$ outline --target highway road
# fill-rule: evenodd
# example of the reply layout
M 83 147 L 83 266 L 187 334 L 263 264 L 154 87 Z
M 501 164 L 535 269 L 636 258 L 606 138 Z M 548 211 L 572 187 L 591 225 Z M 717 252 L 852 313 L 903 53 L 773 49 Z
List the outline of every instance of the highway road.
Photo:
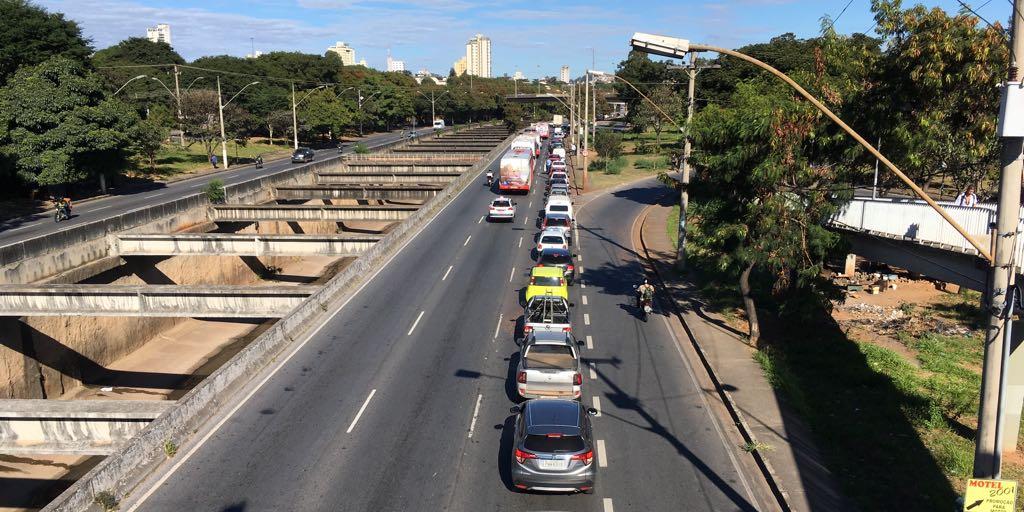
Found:
M 288 158 L 267 163 L 263 168 L 258 169 L 252 166 L 246 166 L 213 174 L 209 174 L 167 184 L 156 184 L 150 189 L 88 201 L 74 206 L 72 219 L 57 224 L 53 220 L 53 211 L 0 222 L 0 246 L 42 236 L 77 225 L 103 219 L 133 210 L 175 200 L 197 193 L 212 179 L 220 179 L 227 185 L 242 182 L 277 172 L 299 164 L 292 164 Z M 377 145 L 388 143 L 403 138 L 400 132 L 391 132 L 366 137 L 358 140 L 371 148 Z M 316 160 L 334 157 L 338 154 L 336 149 L 317 150 Z M 345 153 L 352 152 L 353 143 L 345 147 Z M 429 133 L 432 129 L 420 129 L 419 134 Z
M 592 200 L 579 212 L 579 252 L 583 257 L 582 284 L 573 288 L 575 334 L 586 341 L 582 352 L 594 369 L 585 371 L 583 400 L 602 411 L 593 421 L 600 474 L 593 495 L 522 494 L 511 490 L 508 473 L 516 353 L 514 335 L 521 312 L 519 294 L 532 263 L 530 252 L 543 197 L 540 187 L 517 199 L 520 212 L 513 223 L 491 224 L 482 217 L 493 194 L 479 179 L 450 204 L 349 301 L 278 363 L 268 368 L 242 392 L 246 399 L 219 413 L 121 505 L 121 510 L 337 510 L 366 511 L 442 510 L 471 512 L 507 510 L 644 511 L 719 511 L 760 509 L 753 496 L 754 477 L 739 461 L 737 442 L 725 439 L 683 357 L 667 321 L 659 314 L 644 323 L 631 313 L 631 285 L 643 275 L 629 237 L 635 217 L 664 192 L 654 180 Z

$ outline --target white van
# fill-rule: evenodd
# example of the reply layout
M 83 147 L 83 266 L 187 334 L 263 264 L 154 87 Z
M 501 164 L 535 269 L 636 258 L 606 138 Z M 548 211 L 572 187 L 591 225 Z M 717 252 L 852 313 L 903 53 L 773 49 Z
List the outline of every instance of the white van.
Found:
M 571 199 L 569 197 L 560 195 L 551 195 L 548 199 L 545 209 L 545 216 L 552 214 L 568 215 L 571 220 L 575 222 L 574 210 Z
M 433 123 L 433 128 L 436 130 L 444 129 L 445 127 L 445 121 L 442 119 L 435 119 Z

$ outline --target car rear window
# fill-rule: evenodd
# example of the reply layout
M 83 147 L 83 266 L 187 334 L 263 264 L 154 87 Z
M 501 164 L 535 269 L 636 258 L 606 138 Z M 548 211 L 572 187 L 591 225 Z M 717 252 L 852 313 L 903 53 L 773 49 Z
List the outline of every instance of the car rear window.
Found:
M 566 436 L 550 437 L 546 435 L 527 435 L 523 445 L 525 449 L 532 452 L 549 453 L 570 453 L 584 450 L 585 444 L 581 436 Z
M 510 207 L 511 203 L 508 201 L 496 201 L 492 204 L 496 207 Z
M 557 277 L 547 277 L 539 276 L 533 278 L 533 284 L 540 286 L 562 286 L 562 279 Z
M 549 205 L 549 210 L 553 212 L 568 212 L 568 206 L 566 205 L 551 205 L 550 207 Z
M 569 223 L 568 219 L 562 218 L 547 218 L 545 224 L 546 227 L 569 227 Z
M 541 237 L 541 243 L 546 244 L 563 244 L 565 243 L 563 238 L 558 236 L 550 235 Z
M 571 258 L 569 254 L 559 253 L 550 253 L 546 252 L 540 256 L 540 263 L 556 265 L 563 264 L 571 264 Z

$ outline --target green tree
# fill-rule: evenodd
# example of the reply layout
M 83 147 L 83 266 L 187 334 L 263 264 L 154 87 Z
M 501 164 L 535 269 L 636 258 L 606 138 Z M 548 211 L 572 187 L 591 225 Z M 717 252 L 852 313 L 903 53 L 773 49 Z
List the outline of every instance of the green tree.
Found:
M 76 61 L 83 61 L 93 51 L 82 35 L 77 23 L 65 19 L 62 14 L 49 12 L 25 0 L 0 0 L 0 61 L 0 86 L 4 85 L 19 67 L 37 65 L 55 56 L 63 56 Z
M 656 141 L 655 152 L 661 153 L 661 134 L 666 127 L 675 128 L 674 124 L 665 117 L 666 115 L 677 123 L 683 112 L 682 96 L 669 85 L 660 85 L 653 88 L 648 96 L 651 101 L 644 101 L 639 104 L 637 111 L 633 117 L 639 127 L 650 127 L 656 132 Z
M 126 167 L 130 149 L 129 133 L 138 121 L 136 114 L 124 104 L 116 100 L 105 98 L 98 78 L 86 70 L 83 65 L 64 57 L 56 57 L 37 66 L 20 69 L 0 91 L 0 151 L 7 156 L 18 176 L 27 183 L 42 185 L 68 184 L 96 178 L 101 174 L 118 173 Z
M 126 87 L 118 96 L 123 101 L 130 103 L 142 112 L 156 105 L 170 105 L 176 108 L 175 99 L 169 91 L 173 92 L 175 88 L 173 70 L 168 64 L 184 64 L 185 60 L 166 43 L 160 42 L 153 42 L 145 38 L 135 37 L 124 40 L 113 46 L 97 51 L 91 58 L 91 63 L 102 77 L 109 92 L 114 92 L 131 79 L 140 75 L 160 79 L 164 85 L 150 79 L 136 80 Z M 134 67 L 143 65 L 153 65 L 153 67 Z
M 596 131 L 594 141 L 594 147 L 600 156 L 609 160 L 619 157 L 622 153 L 622 135 L 611 131 Z
M 128 134 L 130 142 L 130 148 L 132 152 L 144 158 L 147 162 L 151 170 L 155 170 L 155 162 L 156 156 L 167 136 L 167 129 L 156 122 L 146 120 L 140 122 L 134 126 Z

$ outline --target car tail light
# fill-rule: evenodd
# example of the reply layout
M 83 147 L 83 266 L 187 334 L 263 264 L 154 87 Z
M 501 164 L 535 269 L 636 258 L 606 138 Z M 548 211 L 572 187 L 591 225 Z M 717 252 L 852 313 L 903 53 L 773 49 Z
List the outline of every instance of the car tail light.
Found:
M 582 377 L 581 373 L 577 372 L 574 375 L 573 381 L 574 385 L 582 385 Z
M 523 463 L 527 459 L 535 459 L 539 458 L 535 454 L 521 450 L 517 448 L 514 453 L 516 459 L 519 463 Z M 591 460 L 592 458 L 592 451 L 591 453 Z
M 527 376 L 525 371 L 519 371 L 517 375 L 517 382 L 520 383 L 524 383 L 524 385 L 527 381 Z
M 528 325 L 524 327 L 524 333 L 526 333 L 527 334 L 532 332 L 533 331 L 533 327 Z
M 584 453 L 571 456 L 571 460 L 577 460 L 581 461 L 585 465 L 590 465 L 593 461 L 593 452 L 594 451 L 590 450 Z M 518 449 L 517 451 L 517 457 L 518 455 Z
M 562 331 L 567 333 L 572 331 L 571 327 L 564 327 Z
M 537 251 L 541 251 L 542 249 L 542 244 L 538 243 L 537 247 Z
M 572 265 L 567 265 L 566 270 L 568 272 L 573 272 L 574 268 L 574 266 Z
M 562 436 L 562 434 L 558 433 L 550 433 L 545 435 L 548 438 L 561 438 Z

